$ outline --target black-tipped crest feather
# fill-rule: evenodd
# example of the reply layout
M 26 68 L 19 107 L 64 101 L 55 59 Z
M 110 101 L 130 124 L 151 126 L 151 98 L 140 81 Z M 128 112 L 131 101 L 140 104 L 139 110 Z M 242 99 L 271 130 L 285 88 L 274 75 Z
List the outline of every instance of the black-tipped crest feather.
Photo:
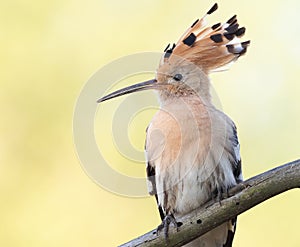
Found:
M 221 25 L 221 23 L 217 23 L 215 24 L 211 27 L 213 30 L 214 30 L 220 27 Z
M 237 60 L 237 58 L 246 53 L 249 42 L 241 42 L 239 38 L 243 36 L 246 30 L 244 27 L 239 28 L 239 26 L 236 15 L 234 15 L 223 24 L 217 23 L 209 27 L 206 26 L 206 17 L 216 11 L 219 5 L 214 4 L 209 10 L 204 17 L 195 21 L 178 41 L 171 49 L 169 46 L 165 49 L 165 53 L 164 57 L 165 61 L 169 60 L 169 63 L 172 63 L 172 57 L 182 58 L 195 64 L 207 72 L 218 70 L 230 63 Z
M 191 33 L 187 38 L 183 40 L 183 43 L 189 46 L 192 46 L 194 43 L 196 39 L 196 35 L 195 37 L 194 33 Z
M 227 22 L 228 24 L 232 24 L 236 19 L 237 15 L 235 15 L 231 17 Z
M 209 15 L 216 11 L 218 9 L 218 5 L 216 2 L 210 9 L 207 13 Z
M 192 28 L 198 23 L 199 19 L 198 19 L 191 25 L 191 29 Z

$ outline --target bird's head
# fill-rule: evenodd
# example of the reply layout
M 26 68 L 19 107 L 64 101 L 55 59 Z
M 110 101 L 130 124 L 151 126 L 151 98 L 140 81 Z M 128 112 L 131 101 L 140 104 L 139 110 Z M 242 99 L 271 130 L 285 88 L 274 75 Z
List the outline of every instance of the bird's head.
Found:
M 222 70 L 227 66 L 238 59 L 242 55 L 246 53 L 250 41 L 242 42 L 239 40 L 245 34 L 245 28 L 239 26 L 235 15 L 226 22 L 222 24 L 218 23 L 211 26 L 206 26 L 206 16 L 211 14 L 219 7 L 215 3 L 212 7 L 202 18 L 195 21 L 182 36 L 176 44 L 170 45 L 165 49 L 154 79 L 140 83 L 118 90 L 99 99 L 98 102 L 100 102 L 116 97 L 138 91 L 152 89 L 158 90 L 161 102 L 176 97 L 188 96 L 192 94 L 197 95 L 205 100 L 210 100 L 209 87 L 209 80 L 208 76 L 210 72 Z

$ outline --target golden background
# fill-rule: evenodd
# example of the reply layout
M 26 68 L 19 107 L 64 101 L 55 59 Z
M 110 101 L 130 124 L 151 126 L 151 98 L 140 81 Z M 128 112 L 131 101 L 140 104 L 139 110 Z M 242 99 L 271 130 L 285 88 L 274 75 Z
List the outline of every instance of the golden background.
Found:
M 1 136 L 0 147 L 0 246 L 44 246 L 115 246 L 131 239 L 157 226 L 159 219 L 154 198 L 132 198 L 113 194 L 101 188 L 88 177 L 81 167 L 74 148 L 72 133 L 72 118 L 76 100 L 84 84 L 95 71 L 115 59 L 134 53 L 148 51 L 161 52 L 169 42 L 175 42 L 188 26 L 207 11 L 214 2 L 193 0 L 185 1 L 158 0 L 122 1 L 79 0 L 29 1 L 13 0 L 0 2 L 0 84 L 0 111 L 2 118 L 0 125 Z M 221 100 L 223 109 L 237 123 L 243 161 L 244 178 L 248 178 L 286 162 L 299 158 L 300 122 L 299 72 L 300 58 L 300 23 L 299 18 L 300 2 L 296 0 L 276 1 L 229 1 L 219 1 L 219 11 L 208 19 L 211 24 L 227 19 L 237 12 L 240 24 L 247 26 L 245 39 L 252 39 L 247 56 L 241 58 L 229 71 L 212 75 L 213 85 Z M 299 225 L 300 217 L 299 211 L 300 203 L 299 191 L 290 191 L 267 201 L 240 216 L 234 246 L 248 247 L 257 246 L 300 246 Z M 144 128 L 154 112 L 149 112 L 146 116 L 137 116 L 129 130 L 130 139 L 141 150 L 144 140 Z M 119 164 L 117 157 L 109 162 L 117 169 L 126 171 L 126 164 Z M 114 145 L 107 145 L 106 153 L 115 154 Z M 137 174 L 143 173 L 145 167 L 138 167 Z M 108 134 L 98 141 L 106 141 Z

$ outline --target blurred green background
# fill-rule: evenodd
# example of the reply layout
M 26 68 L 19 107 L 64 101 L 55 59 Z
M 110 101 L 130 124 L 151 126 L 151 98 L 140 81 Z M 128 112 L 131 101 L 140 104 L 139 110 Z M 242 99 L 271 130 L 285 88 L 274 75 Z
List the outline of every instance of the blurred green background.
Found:
M 1 85 L 0 96 L 1 130 L 0 153 L 0 246 L 10 247 L 21 246 L 115 246 L 131 239 L 157 226 L 159 221 L 154 198 L 129 198 L 111 193 L 101 188 L 84 173 L 75 152 L 72 134 L 72 117 L 75 104 L 81 89 L 90 76 L 98 69 L 113 60 L 133 53 L 147 51 L 162 51 L 168 42 L 175 42 L 188 26 L 211 6 L 214 2 L 193 0 L 175 2 L 170 0 L 109 1 L 91 0 L 83 1 L 75 0 L 33 1 L 0 1 L 0 81 Z M 240 138 L 244 177 L 248 178 L 283 163 L 299 158 L 300 118 L 299 76 L 300 54 L 300 23 L 299 18 L 300 2 L 296 0 L 276 1 L 219 1 L 219 10 L 210 19 L 210 23 L 226 20 L 233 14 L 238 13 L 239 22 L 247 27 L 246 39 L 252 39 L 247 55 L 239 60 L 229 71 L 212 75 L 213 85 L 221 100 L 223 109 L 237 124 Z M 300 246 L 299 225 L 300 191 L 290 191 L 253 208 L 240 216 L 234 246 L 248 247 L 253 246 Z M 142 148 L 144 140 L 144 128 L 154 112 L 150 111 L 144 116 L 136 117 L 129 129 L 130 138 L 138 148 Z M 108 145 L 108 152 L 115 153 L 114 145 Z M 138 166 L 138 175 L 145 168 Z M 118 167 L 118 159 L 111 161 Z

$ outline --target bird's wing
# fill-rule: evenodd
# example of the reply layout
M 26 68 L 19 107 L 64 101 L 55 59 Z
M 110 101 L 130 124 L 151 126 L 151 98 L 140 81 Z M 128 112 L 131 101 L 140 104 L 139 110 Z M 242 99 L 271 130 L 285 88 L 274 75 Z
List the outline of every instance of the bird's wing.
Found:
M 148 186 L 149 194 L 155 196 L 159 212 L 161 220 L 163 220 L 165 217 L 165 215 L 162 208 L 159 204 L 158 199 L 156 188 L 155 175 L 155 167 L 150 164 L 152 163 L 148 162 L 147 161 L 146 174 L 147 172 Z
M 238 139 L 236 126 L 235 126 L 233 122 L 232 130 L 232 134 L 229 138 L 230 145 L 232 148 L 230 151 L 230 159 L 232 166 L 233 174 L 235 178 L 237 183 L 239 183 L 243 181 L 242 173 L 241 164 L 240 147 Z
M 162 208 L 159 204 L 158 199 L 156 185 L 156 176 L 155 178 L 156 173 L 155 171 L 155 167 L 153 163 L 149 161 L 146 161 L 146 171 L 147 179 L 148 191 L 150 195 L 154 195 L 156 199 L 157 204 L 161 220 L 162 220 L 166 217 Z M 147 144 L 145 141 L 145 151 L 147 154 Z M 146 132 L 147 134 L 148 129 L 147 127 Z M 146 140 L 147 142 L 147 137 Z
M 229 153 L 230 161 L 231 161 L 233 174 L 237 183 L 239 183 L 243 181 L 241 165 L 240 148 L 240 147 L 237 134 L 237 130 L 235 125 L 232 121 L 232 134 L 229 138 L 230 146 L 232 147 L 231 150 L 226 150 L 230 152 Z M 232 244 L 235 233 L 237 221 L 237 217 L 236 217 L 228 221 L 228 229 L 227 238 L 225 243 L 222 247 L 232 247 Z

